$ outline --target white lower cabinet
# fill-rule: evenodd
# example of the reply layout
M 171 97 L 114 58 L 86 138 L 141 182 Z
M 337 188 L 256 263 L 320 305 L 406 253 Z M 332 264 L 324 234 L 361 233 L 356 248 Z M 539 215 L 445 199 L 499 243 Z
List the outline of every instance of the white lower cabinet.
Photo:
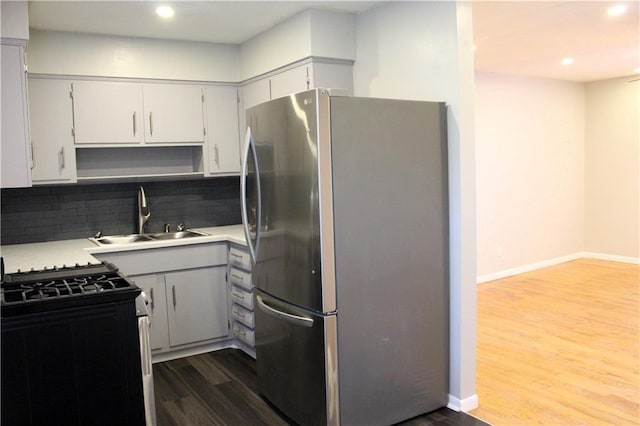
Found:
M 170 350 L 176 347 L 227 337 L 229 333 L 229 326 L 225 277 L 225 266 L 146 275 L 130 277 L 146 294 L 149 301 L 148 308 L 151 315 L 151 346 L 153 351 Z
M 168 273 L 165 276 L 170 346 L 183 345 L 228 336 L 229 331 L 225 277 L 225 267 L 215 267 Z
M 167 310 L 165 290 L 165 281 L 164 274 L 148 274 L 150 275 L 131 276 L 130 278 L 145 292 L 148 302 L 147 308 L 150 316 L 150 343 L 152 351 L 162 350 L 169 347 L 169 342 L 167 316 Z
M 150 340 L 154 362 L 192 355 L 231 346 L 234 342 L 230 332 L 228 285 L 226 280 L 227 264 L 227 243 L 216 243 L 214 244 L 198 244 L 138 250 L 127 250 L 92 254 L 100 260 L 112 263 L 124 274 L 133 280 L 145 293 L 147 297 L 151 323 Z

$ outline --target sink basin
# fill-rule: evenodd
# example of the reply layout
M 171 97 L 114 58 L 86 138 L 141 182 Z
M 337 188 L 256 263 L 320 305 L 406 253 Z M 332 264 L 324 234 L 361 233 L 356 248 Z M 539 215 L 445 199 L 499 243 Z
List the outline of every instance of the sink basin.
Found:
M 188 230 L 183 231 L 149 234 L 136 234 L 124 235 L 106 236 L 98 238 L 91 238 L 91 240 L 99 244 L 127 244 L 140 242 L 144 242 L 168 240 L 177 240 L 181 239 L 205 236 L 207 235 L 195 231 Z
M 95 241 L 101 244 L 126 244 L 130 243 L 148 241 L 152 241 L 152 238 L 146 235 L 134 234 L 130 235 L 106 236 L 104 237 L 96 238 Z
M 198 237 L 204 236 L 204 234 L 195 231 L 185 230 L 187 231 L 182 231 L 162 233 L 150 234 L 148 235 L 151 239 L 156 240 L 171 240 Z

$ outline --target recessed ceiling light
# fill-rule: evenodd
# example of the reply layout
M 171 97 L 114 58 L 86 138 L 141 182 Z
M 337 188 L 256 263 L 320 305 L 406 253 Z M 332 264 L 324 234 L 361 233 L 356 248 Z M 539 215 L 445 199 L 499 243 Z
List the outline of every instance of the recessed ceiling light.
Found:
M 624 14 L 627 10 L 627 6 L 622 4 L 612 6 L 607 9 L 607 14 L 610 16 L 619 16 Z
M 157 15 L 163 18 L 169 18 L 173 16 L 174 14 L 174 10 L 171 6 L 165 5 L 163 5 L 158 7 L 157 6 L 156 11 Z
M 574 58 L 570 57 L 567 57 L 562 59 L 561 64 L 565 66 L 570 65 L 574 63 Z

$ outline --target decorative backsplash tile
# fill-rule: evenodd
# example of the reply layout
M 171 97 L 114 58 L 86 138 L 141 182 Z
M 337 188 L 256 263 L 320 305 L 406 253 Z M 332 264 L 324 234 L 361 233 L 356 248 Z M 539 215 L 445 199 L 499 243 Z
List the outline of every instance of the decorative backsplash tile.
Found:
M 100 230 L 106 235 L 137 233 L 137 188 L 143 185 L 151 215 L 146 225 L 147 232 L 162 232 L 165 224 L 170 224 L 172 231 L 180 221 L 190 228 L 196 228 L 237 224 L 241 223 L 239 190 L 240 182 L 238 176 L 206 179 L 120 183 L 86 184 L 51 186 L 38 186 L 30 188 L 4 189 L 0 192 L 1 200 L 0 244 L 4 245 L 91 237 Z

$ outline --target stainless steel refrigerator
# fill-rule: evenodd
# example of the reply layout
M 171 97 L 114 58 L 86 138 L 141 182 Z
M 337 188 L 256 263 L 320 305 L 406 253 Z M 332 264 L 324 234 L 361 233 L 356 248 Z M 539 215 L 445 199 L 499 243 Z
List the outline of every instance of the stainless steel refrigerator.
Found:
M 274 100 L 248 109 L 241 187 L 242 215 L 252 260 L 256 303 L 255 323 L 258 384 L 260 393 L 298 425 L 330 424 L 357 425 L 392 424 L 446 406 L 448 395 L 448 224 L 446 166 L 446 116 L 444 103 L 334 96 L 321 88 Z

